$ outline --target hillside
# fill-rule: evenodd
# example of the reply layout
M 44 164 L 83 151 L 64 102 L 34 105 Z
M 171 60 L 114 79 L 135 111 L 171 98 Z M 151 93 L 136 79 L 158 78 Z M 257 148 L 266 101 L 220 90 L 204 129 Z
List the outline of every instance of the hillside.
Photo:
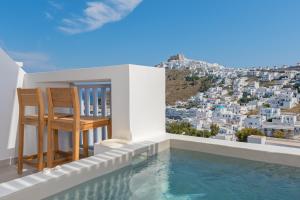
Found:
M 166 101 L 167 105 L 174 105 L 176 101 L 181 100 L 179 101 L 184 101 L 195 95 L 200 91 L 206 91 L 212 84 L 212 79 L 209 77 L 202 78 L 194 77 L 190 77 L 191 71 L 187 69 L 183 70 L 170 69 L 166 69 Z

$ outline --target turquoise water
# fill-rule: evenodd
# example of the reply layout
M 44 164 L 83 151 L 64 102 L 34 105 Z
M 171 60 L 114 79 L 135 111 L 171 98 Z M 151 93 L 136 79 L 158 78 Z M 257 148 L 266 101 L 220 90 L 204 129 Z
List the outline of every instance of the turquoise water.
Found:
M 164 200 L 168 199 L 181 200 L 194 200 L 198 199 L 203 200 L 300 200 L 300 168 L 295 168 L 258 162 L 213 155 L 195 152 L 171 149 L 173 150 L 165 151 L 156 156 L 149 158 L 145 161 L 139 162 L 130 166 L 90 181 L 48 198 L 48 200 L 85 200 L 89 199 L 98 200 L 125 200 L 129 199 L 138 200 Z

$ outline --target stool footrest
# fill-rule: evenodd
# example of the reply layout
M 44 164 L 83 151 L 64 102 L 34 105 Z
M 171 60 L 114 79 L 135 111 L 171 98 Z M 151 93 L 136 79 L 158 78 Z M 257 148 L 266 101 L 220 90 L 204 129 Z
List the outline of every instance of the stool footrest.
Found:
M 72 161 L 72 151 L 63 151 L 59 150 L 54 153 L 54 154 L 56 158 L 53 161 L 53 166 L 51 167 L 54 167 L 58 165 L 64 164 Z M 88 157 L 82 154 L 80 154 L 80 158 L 83 158 Z
M 36 168 L 38 168 L 38 155 L 36 154 L 31 155 L 23 156 L 23 162 L 26 163 L 26 164 Z M 43 166 L 46 166 L 46 162 L 44 160 L 43 162 Z M 43 155 L 44 156 L 46 157 L 46 154 L 48 153 L 44 152 Z

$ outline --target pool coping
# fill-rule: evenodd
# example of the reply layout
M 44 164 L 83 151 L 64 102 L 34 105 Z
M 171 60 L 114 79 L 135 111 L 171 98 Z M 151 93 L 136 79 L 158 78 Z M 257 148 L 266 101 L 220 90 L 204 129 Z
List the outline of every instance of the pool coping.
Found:
M 121 168 L 127 166 L 135 156 L 144 153 L 151 155 L 156 154 L 166 149 L 173 148 L 189 150 L 202 152 L 250 160 L 291 166 L 296 167 L 300 167 L 300 149 L 287 147 L 267 145 L 243 143 L 215 139 L 194 137 L 181 135 L 165 134 L 165 136 L 156 138 L 151 138 L 144 141 L 138 141 L 111 148 L 100 144 L 95 145 L 95 155 L 90 157 L 69 163 L 52 170 L 47 173 L 41 172 L 30 175 L 0 184 L 0 199 L 42 199 L 50 196 L 100 176 L 111 172 Z
M 218 155 L 231 157 L 250 160 L 283 165 L 294 167 L 300 167 L 300 149 L 296 148 L 263 144 L 259 144 L 239 142 L 206 138 L 178 135 L 170 134 L 170 147 L 173 148 L 196 151 Z

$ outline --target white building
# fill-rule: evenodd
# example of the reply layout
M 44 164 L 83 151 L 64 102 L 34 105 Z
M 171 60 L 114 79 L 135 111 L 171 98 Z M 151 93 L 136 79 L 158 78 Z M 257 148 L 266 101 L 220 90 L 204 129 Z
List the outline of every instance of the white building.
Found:
M 261 108 L 260 109 L 260 114 L 261 116 L 265 116 L 267 120 L 270 119 L 277 117 L 279 117 L 281 113 L 280 110 L 280 108 L 267 108 L 263 107 Z
M 249 82 L 248 87 L 256 89 L 260 88 L 259 87 L 259 82 L 255 81 L 254 81 L 250 83 Z
M 243 77 L 243 78 L 234 79 L 233 84 L 233 91 L 236 92 L 241 92 L 243 87 L 246 85 L 246 81 L 247 79 Z
M 189 118 L 193 118 L 197 117 L 197 113 L 198 109 L 196 108 L 192 108 L 188 109 L 184 108 L 180 108 L 172 107 L 168 106 L 166 109 L 166 116 L 171 119 L 178 119 Z
M 289 125 L 281 123 L 269 122 L 265 122 L 262 124 L 262 128 L 261 128 L 264 133 L 268 136 L 273 136 L 274 132 L 279 130 L 285 132 L 287 134 L 294 134 L 294 127 L 293 125 Z
M 273 97 L 268 99 L 268 103 L 272 106 L 270 107 L 279 108 L 288 109 L 294 107 L 298 103 L 298 99 L 295 96 L 294 92 L 292 91 L 281 90 L 280 92 L 279 90 L 279 94 Z
M 255 70 L 256 69 L 252 69 L 247 72 L 247 76 L 254 77 L 260 76 L 259 75 L 259 71 Z
M 260 79 L 261 81 L 265 81 L 265 82 L 273 80 L 273 75 L 272 74 L 268 72 L 264 72 L 264 73 L 260 75 Z
M 244 127 L 249 128 L 260 128 L 263 122 L 266 121 L 266 117 L 264 116 L 255 115 L 251 115 L 244 119 Z

